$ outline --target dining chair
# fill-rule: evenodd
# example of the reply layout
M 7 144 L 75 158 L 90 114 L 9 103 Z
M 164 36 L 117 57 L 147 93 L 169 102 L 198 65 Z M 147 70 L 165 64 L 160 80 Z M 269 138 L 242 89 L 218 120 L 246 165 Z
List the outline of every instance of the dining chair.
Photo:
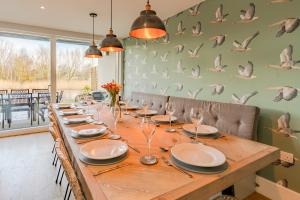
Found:
M 4 95 L 8 94 L 8 90 L 0 90 L 0 94 Z
M 31 125 L 33 124 L 33 109 L 32 94 L 30 93 L 10 93 L 12 94 L 8 94 L 8 104 L 6 109 L 7 116 L 7 120 L 9 125 L 9 129 L 11 127 L 12 119 L 12 113 L 15 112 L 24 112 L 24 111 L 28 113 L 28 120 L 30 117 Z
M 49 93 L 49 90 L 47 89 L 32 89 L 32 93 L 38 94 L 39 93 Z
M 76 174 L 68 157 L 68 155 L 65 147 L 61 139 L 58 139 L 56 142 L 56 146 L 55 146 L 58 157 L 63 168 L 65 173 L 64 173 L 66 177 L 68 182 L 64 197 L 64 200 L 69 200 L 72 191 L 76 200 L 84 200 L 84 198 L 79 181 L 78 180 Z
M 45 122 L 45 113 L 48 109 L 48 105 L 50 102 L 50 93 L 38 93 L 36 107 L 37 107 L 36 111 L 38 115 L 38 125 L 40 121 L 40 117 L 41 117 L 43 122 Z
M 24 94 L 29 93 L 29 89 L 11 89 L 11 94 Z

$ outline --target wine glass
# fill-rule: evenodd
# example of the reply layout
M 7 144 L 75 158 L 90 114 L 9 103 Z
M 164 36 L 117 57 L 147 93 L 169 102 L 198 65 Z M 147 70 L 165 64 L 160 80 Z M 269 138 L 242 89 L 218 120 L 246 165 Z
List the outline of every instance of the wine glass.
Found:
M 103 109 L 104 104 L 102 103 L 104 102 L 99 102 L 96 107 L 97 115 L 97 121 L 98 119 L 97 124 L 101 124 L 104 122 L 101 122 L 100 117 L 101 113 Z
M 175 105 L 175 104 L 171 102 L 167 102 L 169 103 L 166 103 L 166 112 L 169 118 L 169 127 L 165 130 L 168 132 L 174 132 L 177 130 L 174 128 L 172 128 L 172 117 L 176 110 Z
M 190 112 L 190 118 L 194 126 L 196 135 L 195 139 L 195 143 L 198 137 L 198 132 L 201 125 L 203 121 L 203 115 L 201 111 L 199 110 L 195 110 L 197 109 L 192 108 Z
M 147 145 L 147 154 L 140 158 L 141 163 L 147 165 L 151 165 L 156 164 L 158 160 L 157 159 L 154 155 L 151 155 L 151 143 L 154 135 L 156 131 L 156 125 L 148 119 L 147 118 L 143 118 L 141 125 L 142 132 L 146 139 Z
M 148 105 L 146 101 L 147 100 L 142 100 L 142 110 L 144 115 L 142 116 L 145 118 L 147 114 L 148 110 Z
M 86 103 L 88 107 L 87 114 L 91 114 L 90 110 L 90 106 L 92 103 L 93 97 L 89 95 L 87 95 L 85 99 Z
M 125 110 L 124 115 L 129 115 L 128 109 L 129 103 L 129 99 L 126 98 L 123 100 L 125 105 Z

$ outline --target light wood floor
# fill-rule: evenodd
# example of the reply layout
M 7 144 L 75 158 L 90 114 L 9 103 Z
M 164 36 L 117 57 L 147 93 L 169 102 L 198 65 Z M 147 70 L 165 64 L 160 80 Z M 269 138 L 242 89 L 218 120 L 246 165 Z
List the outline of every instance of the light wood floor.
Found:
M 53 157 L 51 153 L 53 143 L 50 134 L 46 133 L 42 134 L 35 134 L 22 136 L 3 138 L 0 139 L 0 200 L 62 200 L 66 186 L 66 180 L 63 180 L 62 186 L 56 185 L 55 181 L 57 169 L 51 164 Z
M 0 200 L 62 200 L 66 186 L 66 181 L 64 178 L 62 186 L 56 185 L 55 181 L 57 169 L 52 164 L 53 156 L 51 153 L 53 143 L 50 134 L 46 133 L 39 134 L 35 134 L 22 136 L 4 138 L 0 139 Z M 269 199 L 257 193 L 255 193 L 245 200 L 269 200 Z M 70 199 L 73 199 L 72 194 Z

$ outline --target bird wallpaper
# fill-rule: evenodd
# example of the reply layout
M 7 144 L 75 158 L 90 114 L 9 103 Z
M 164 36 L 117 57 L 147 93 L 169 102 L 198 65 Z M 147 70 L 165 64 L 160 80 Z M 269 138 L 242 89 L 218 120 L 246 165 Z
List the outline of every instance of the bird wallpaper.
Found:
M 258 141 L 267 144 L 275 146 L 286 152 L 293 154 L 295 162 L 291 165 L 279 160 L 272 165 L 262 170 L 258 174 L 278 184 L 282 184 L 291 189 L 300 192 L 300 161 L 300 130 L 300 99 L 297 94 L 300 90 L 300 17 L 299 13 L 300 1 L 295 0 L 200 0 L 198 4 L 171 17 L 164 20 L 168 33 L 164 38 L 146 41 L 129 38 L 123 39 L 126 50 L 124 56 L 124 88 L 125 96 L 129 96 L 132 91 L 137 91 L 205 100 L 257 106 L 261 109 L 258 131 Z

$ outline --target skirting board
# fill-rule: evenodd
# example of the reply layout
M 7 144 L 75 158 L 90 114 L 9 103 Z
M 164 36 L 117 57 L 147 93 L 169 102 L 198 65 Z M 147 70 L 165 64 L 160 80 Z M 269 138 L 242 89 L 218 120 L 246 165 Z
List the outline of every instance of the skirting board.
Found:
M 292 190 L 275 183 L 268 180 L 262 177 L 258 176 L 256 176 L 256 182 L 258 185 L 256 188 L 256 192 L 260 193 L 261 194 L 270 199 L 275 200 L 299 200 L 300 198 L 300 193 L 298 193 Z
M 30 134 L 36 133 L 47 132 L 48 130 L 48 126 L 38 126 L 40 127 L 23 128 L 22 129 L 10 130 L 1 131 L 0 134 L 0 138 L 16 136 Z

